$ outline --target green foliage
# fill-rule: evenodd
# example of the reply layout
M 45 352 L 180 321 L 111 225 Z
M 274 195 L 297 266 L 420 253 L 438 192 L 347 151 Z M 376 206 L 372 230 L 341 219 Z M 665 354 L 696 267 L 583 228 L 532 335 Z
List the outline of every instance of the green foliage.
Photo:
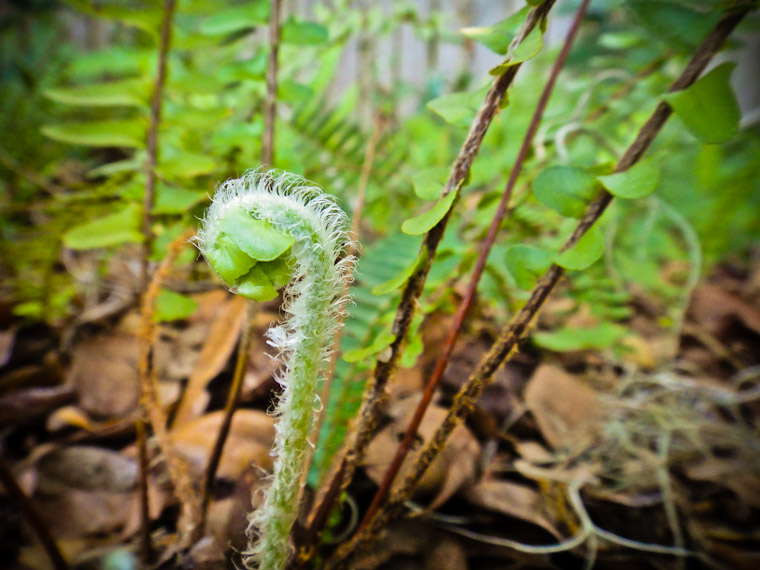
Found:
M 157 322 L 164 322 L 184 319 L 190 317 L 196 310 L 198 305 L 196 301 L 188 297 L 166 289 L 162 289 L 159 293 L 156 299 L 156 307 L 153 318 Z
M 727 63 L 717 67 L 701 78 L 693 85 L 687 89 L 666 95 L 665 99 L 673 108 L 691 133 L 703 142 L 714 144 L 725 143 L 737 134 L 741 115 L 740 108 L 729 83 L 730 75 L 736 65 Z
M 595 175 L 587 169 L 565 166 L 554 166 L 541 170 L 533 181 L 533 191 L 536 197 L 544 204 L 562 215 L 577 218 L 582 217 L 589 202 L 595 193 Z
M 625 327 L 608 322 L 604 322 L 594 327 L 588 328 L 564 327 L 551 332 L 537 332 L 532 335 L 533 342 L 539 346 L 557 352 L 562 352 L 609 348 L 616 344 L 626 333 Z
M 443 95 L 427 103 L 428 108 L 439 115 L 447 122 L 456 127 L 467 128 L 469 127 L 477 111 L 482 103 L 485 89 L 481 89 L 476 91 L 463 93 L 458 93 Z
M 686 52 L 693 50 L 702 40 L 719 19 L 719 13 L 706 14 L 694 9 L 694 3 L 690 7 L 687 3 L 671 2 L 663 2 L 659 0 L 627 0 L 626 5 L 629 10 L 651 35 L 663 41 L 670 47 Z
M 516 12 L 509 17 L 493 25 L 485 27 L 476 27 L 464 28 L 460 30 L 461 34 L 482 44 L 495 53 L 502 55 L 506 55 L 510 45 L 515 36 L 522 25 L 528 12 L 527 7 Z
M 200 23 L 199 30 L 202 34 L 210 36 L 218 36 L 236 33 L 267 23 L 269 18 L 269 3 L 265 0 L 258 0 L 222 9 L 204 18 Z
M 529 245 L 518 244 L 509 247 L 506 251 L 505 256 L 505 262 L 508 270 L 512 275 L 518 287 L 527 290 L 531 289 L 534 285 L 536 280 L 548 269 L 552 262 L 552 254 L 550 251 Z
M 431 229 L 448 213 L 457 197 L 458 193 L 457 190 L 453 190 L 444 197 L 439 199 L 430 209 L 423 213 L 407 220 L 402 224 L 401 228 L 404 233 L 411 235 L 421 235 L 427 232 Z
M 627 199 L 638 199 L 650 195 L 656 188 L 659 182 L 660 175 L 659 160 L 656 156 L 640 161 L 626 171 L 596 178 L 604 188 L 617 197 Z
M 116 212 L 106 216 L 74 227 L 63 234 L 63 242 L 65 246 L 74 249 L 86 249 L 106 247 L 128 243 L 139 243 L 144 239 L 139 229 L 140 225 L 140 210 L 136 204 L 130 204 Z
M 128 147 L 139 148 L 144 146 L 146 123 L 139 119 L 128 119 L 126 120 L 112 120 L 62 123 L 46 125 L 41 130 L 43 134 L 54 140 L 75 145 L 82 145 L 96 147 Z
M 583 235 L 573 247 L 554 256 L 553 259 L 554 263 L 568 270 L 583 270 L 587 268 L 602 257 L 604 250 L 604 237 L 598 225 L 594 225 Z

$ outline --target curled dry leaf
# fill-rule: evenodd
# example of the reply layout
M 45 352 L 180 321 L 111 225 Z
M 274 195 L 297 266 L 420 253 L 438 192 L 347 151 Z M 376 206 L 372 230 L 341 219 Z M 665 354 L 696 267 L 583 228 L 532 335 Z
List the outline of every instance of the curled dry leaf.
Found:
M 136 505 L 136 493 L 122 493 L 71 489 L 57 494 L 40 494 L 35 497 L 35 502 L 54 535 L 60 537 L 82 538 L 94 535 L 105 535 L 124 529 L 128 524 L 131 513 Z
M 530 486 L 504 480 L 490 479 L 485 479 L 468 488 L 463 492 L 464 498 L 474 505 L 531 523 L 542 528 L 557 538 L 561 539 L 561 534 L 554 526 L 544 511 L 545 500 L 539 492 Z
M 73 388 L 69 386 L 56 386 L 54 387 L 35 387 L 23 389 L 0 397 L 0 425 L 8 425 L 14 423 L 23 424 L 39 418 L 61 406 L 73 402 L 76 398 L 76 394 Z
M 184 396 L 181 401 L 174 420 L 174 425 L 178 427 L 200 416 L 206 407 L 209 396 L 206 390 L 207 384 L 218 374 L 223 370 L 235 347 L 245 318 L 245 311 L 246 299 L 238 296 L 234 296 L 225 301 L 218 309 L 216 317 L 210 328 L 209 332 L 198 359 L 197 364 L 190 377 Z
M 684 471 L 689 478 L 696 481 L 707 481 L 732 490 L 742 502 L 754 508 L 760 509 L 760 473 L 757 465 L 751 466 L 741 459 L 737 458 L 728 458 L 710 457 L 700 463 L 686 467 Z
M 465 485 L 473 482 L 476 476 L 476 467 L 480 453 L 480 445 L 466 426 L 460 425 L 452 433 L 446 446 L 429 468 L 420 482 L 417 493 L 435 496 L 428 508 L 433 509 L 441 505 Z M 377 434 L 369 446 L 365 458 L 365 465 L 368 476 L 374 481 L 379 484 L 394 456 L 397 448 L 412 417 L 419 399 L 415 397 L 399 401 L 391 411 L 394 420 Z M 433 435 L 446 416 L 447 410 L 439 406 L 431 405 L 426 412 L 418 432 L 418 438 L 413 444 L 413 450 L 407 456 L 396 479 L 396 485 L 403 481 L 408 474 L 421 448 Z
M 79 396 L 79 405 L 87 412 L 98 417 L 110 417 L 126 415 L 135 409 L 138 403 L 140 392 L 138 373 L 139 348 L 137 337 L 124 333 L 116 333 L 110 335 L 91 338 L 80 343 L 74 351 L 72 364 L 67 377 L 67 384 L 74 387 Z
M 134 460 L 114 451 L 98 447 L 84 446 L 74 446 L 52 450 L 37 461 L 38 478 L 38 491 L 52 493 L 62 490 L 75 489 L 91 491 L 126 492 L 133 490 L 137 483 L 137 466 Z
M 434 570 L 464 570 L 468 569 L 467 553 L 460 540 L 451 534 L 440 531 L 429 524 L 422 524 L 416 520 L 402 520 L 390 524 L 375 543 L 352 562 L 351 568 L 357 570 L 373 570 L 379 568 Z M 418 564 L 417 558 L 421 559 Z
M 272 418 L 265 413 L 257 410 L 242 409 L 235 412 L 216 476 L 236 481 L 249 465 L 254 464 L 267 471 L 272 465 L 270 450 L 274 437 L 274 427 Z M 186 459 L 198 474 L 203 473 L 220 428 L 224 412 L 216 411 L 174 429 L 171 434 L 175 449 L 182 457 Z
M 526 406 L 535 418 L 542 435 L 554 449 L 570 448 L 581 449 L 589 445 L 600 431 L 605 415 L 605 405 L 597 393 L 591 387 L 557 367 L 550 365 L 542 365 L 536 371 L 530 380 L 525 390 L 524 397 Z
M 689 309 L 689 314 L 694 321 L 712 335 L 720 339 L 725 335 L 732 323 L 739 322 L 755 333 L 760 334 L 760 308 L 719 286 L 710 284 L 702 284 L 694 291 Z

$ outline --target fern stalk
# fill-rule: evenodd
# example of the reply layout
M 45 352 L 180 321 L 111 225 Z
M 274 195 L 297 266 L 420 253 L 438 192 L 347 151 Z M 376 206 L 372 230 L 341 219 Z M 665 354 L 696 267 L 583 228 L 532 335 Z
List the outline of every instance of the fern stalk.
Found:
M 347 217 L 330 197 L 298 176 L 274 172 L 252 172 L 239 179 L 227 181 L 217 192 L 199 234 L 199 247 L 217 273 L 237 292 L 258 300 L 266 300 L 279 287 L 285 265 L 290 278 L 284 297 L 283 311 L 287 316 L 284 322 L 268 331 L 268 343 L 276 349 L 284 368 L 275 379 L 284 387 L 274 412 L 278 418 L 273 454 L 276 458 L 272 483 L 263 505 L 249 516 L 249 546 L 244 554 L 248 568 L 277 569 L 284 568 L 293 552 L 288 536 L 297 516 L 301 474 L 304 467 L 316 410 L 319 404 L 318 387 L 329 361 L 332 343 L 346 299 L 341 293 L 349 279 L 354 257 L 341 257 L 350 241 L 346 231 Z M 257 241 L 271 236 L 271 230 L 287 238 L 277 243 L 274 253 Z M 247 224 L 251 225 L 254 236 L 243 236 L 238 233 Z

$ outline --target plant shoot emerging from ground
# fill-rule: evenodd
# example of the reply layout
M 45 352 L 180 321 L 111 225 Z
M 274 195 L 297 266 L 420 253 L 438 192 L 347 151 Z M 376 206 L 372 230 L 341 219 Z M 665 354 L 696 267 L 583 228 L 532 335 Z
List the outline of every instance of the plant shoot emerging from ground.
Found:
M 343 255 L 348 242 L 346 216 L 331 198 L 303 179 L 288 173 L 254 172 L 223 184 L 217 192 L 205 218 L 198 242 L 201 250 L 217 274 L 239 294 L 261 302 L 276 297 L 278 289 L 289 283 L 282 310 L 287 316 L 284 322 L 268 331 L 269 344 L 277 350 L 284 369 L 277 379 L 284 388 L 274 413 L 279 417 L 273 454 L 276 458 L 273 482 L 263 505 L 250 516 L 248 560 L 250 566 L 271 569 L 284 567 L 290 555 L 289 532 L 297 516 L 301 474 L 303 470 L 318 401 L 318 386 L 324 372 L 345 299 L 338 296 L 350 278 L 354 258 Z

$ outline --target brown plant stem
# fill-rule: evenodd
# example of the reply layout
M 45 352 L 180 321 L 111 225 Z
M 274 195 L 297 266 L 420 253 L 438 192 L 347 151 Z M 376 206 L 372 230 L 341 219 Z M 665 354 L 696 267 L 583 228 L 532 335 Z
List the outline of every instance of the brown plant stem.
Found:
M 54 570 L 68 570 L 69 566 L 60 551 L 52 535 L 48 526 L 35 504 L 33 504 L 18 484 L 10 469 L 0 457 L 0 483 L 9 497 L 15 504 L 38 538 Z
M 140 560 L 145 567 L 153 562 L 154 550 L 150 530 L 150 518 L 149 483 L 150 465 L 147 442 L 147 423 L 142 405 L 135 423 L 135 428 L 138 453 L 138 489 L 140 512 Z
M 145 164 L 145 191 L 143 199 L 143 210 L 142 225 L 143 243 L 140 264 L 140 291 L 144 296 L 143 301 L 147 298 L 150 276 L 149 260 L 154 239 L 152 228 L 152 212 L 155 201 L 156 168 L 158 148 L 158 131 L 160 123 L 168 54 L 171 40 L 171 25 L 176 4 L 174 0 L 165 0 L 163 10 L 159 41 L 158 64 L 151 101 L 149 124 L 146 143 L 147 154 Z M 150 535 L 149 498 L 148 494 L 149 464 L 147 445 L 147 426 L 145 398 L 143 393 L 140 413 L 136 422 L 136 435 L 138 451 L 139 473 L 138 477 L 141 525 L 141 557 L 143 564 L 151 563 L 153 556 L 153 547 Z M 152 366 L 152 339 L 145 348 L 145 357 L 146 375 Z M 141 369 L 140 380 L 144 392 L 147 379 L 143 375 Z
M 148 285 L 149 277 L 149 259 L 154 239 L 152 228 L 152 212 L 155 201 L 156 168 L 158 149 L 158 132 L 161 118 L 164 84 L 165 86 L 168 54 L 171 41 L 171 26 L 176 4 L 176 0 L 164 0 L 159 42 L 158 64 L 151 101 L 149 126 L 147 136 L 145 170 L 145 192 L 143 200 L 143 216 L 142 220 L 143 248 L 141 263 L 141 286 L 143 291 Z
M 437 248 L 442 238 L 452 209 L 426 234 L 422 246 L 427 255 L 427 261 L 414 271 L 403 290 L 392 328 L 395 338 L 390 347 L 390 354 L 387 359 L 377 360 L 375 368 L 361 405 L 356 433 L 349 451 L 343 460 L 347 464 L 335 471 L 342 476 L 342 481 L 333 478 L 329 486 L 338 485 L 344 490 L 351 481 L 358 462 L 363 455 L 374 431 L 383 401 L 387 384 L 396 366 L 428 273 L 434 259 Z M 494 80 L 477 114 L 455 161 L 441 196 L 460 190 L 466 179 L 491 121 L 499 109 L 507 89 L 512 83 L 521 65 L 516 64 L 509 67 Z M 555 0 L 547 0 L 542 4 L 531 9 L 521 30 L 512 45 L 519 45 L 532 29 L 546 18 Z M 325 509 L 330 510 L 333 505 L 324 505 Z
M 193 543 L 204 536 L 206 531 L 208 507 L 210 502 L 210 498 L 213 491 L 217 472 L 226 440 L 229 434 L 234 414 L 238 406 L 247 367 L 251 340 L 251 334 L 252 324 L 255 319 L 256 305 L 249 301 L 246 305 L 246 315 L 239 342 L 234 373 L 225 406 L 223 419 L 206 468 L 202 490 L 200 521 L 195 530 Z
M 278 56 L 280 40 L 280 22 L 281 0 L 271 0 L 270 7 L 269 32 L 269 54 L 266 78 L 267 90 L 265 105 L 265 124 L 262 142 L 262 164 L 269 168 L 274 165 L 274 134 L 277 105 L 278 65 Z
M 408 499 L 429 466 L 444 446 L 448 437 L 453 430 L 473 409 L 476 401 L 498 368 L 505 363 L 516 350 L 520 341 L 524 339 L 534 319 L 564 274 L 564 270 L 554 263 L 538 282 L 525 306 L 507 327 L 457 394 L 447 416 L 428 444 L 424 447 L 403 486 L 391 496 L 374 518 L 349 542 L 338 549 L 329 568 L 339 568 L 357 550 L 366 546 L 386 523 L 401 512 L 404 502 Z M 751 8 L 724 16 L 699 47 L 682 74 L 672 85 L 669 92 L 679 91 L 693 84 L 729 35 Z M 628 148 L 616 165 L 615 172 L 623 172 L 635 164 L 650 146 L 672 112 L 671 108 L 664 102 L 660 102 L 651 117 L 641 128 L 635 140 Z M 613 196 L 603 189 L 590 205 L 571 236 L 563 246 L 562 251 L 572 248 L 602 214 L 611 201 Z
M 433 397 L 442 377 L 476 293 L 479 281 L 485 268 L 486 262 L 504 218 L 516 183 L 560 72 L 569 54 L 590 0 L 583 0 L 578 8 L 562 48 L 551 70 L 549 78 L 542 92 L 508 179 L 507 183 L 481 248 L 463 300 L 458 308 L 433 372 L 426 386 L 421 399 L 378 489 L 359 527 L 360 533 L 375 515 L 387 496 L 416 435 L 425 413 Z
M 160 402 L 158 394 L 158 384 L 154 363 L 154 346 L 156 327 L 153 321 L 156 299 L 176 257 L 194 234 L 194 230 L 189 229 L 170 244 L 167 254 L 154 274 L 144 294 L 141 307 L 139 377 L 141 389 L 141 405 L 144 415 L 149 421 L 165 459 L 174 490 L 181 505 L 181 513 L 178 528 L 182 545 L 194 536 L 194 530 L 200 519 L 200 509 L 199 500 L 185 462 L 175 453 L 167 428 L 167 419 Z

